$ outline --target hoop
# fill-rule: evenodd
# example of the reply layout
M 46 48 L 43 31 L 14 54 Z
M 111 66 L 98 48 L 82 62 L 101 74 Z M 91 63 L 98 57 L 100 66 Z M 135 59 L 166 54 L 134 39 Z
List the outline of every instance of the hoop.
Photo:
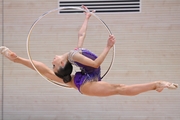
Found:
M 43 77 L 45 79 L 53 83 L 62 87 L 71 88 L 68 85 L 64 84 L 62 84 L 53 80 L 51 80 L 47 78 L 40 73 L 35 66 L 31 56 L 30 47 L 29 49 L 30 36 L 33 29 L 38 22 L 44 17 L 49 14 L 58 10 L 73 9 L 79 10 L 83 11 L 81 12 L 86 11 L 80 7 L 58 7 L 60 8 L 53 9 L 49 11 L 46 12 L 40 16 L 39 17 L 38 19 L 34 21 L 34 22 L 30 28 L 27 38 L 26 44 L 27 52 L 28 57 L 33 67 L 39 75 Z M 112 57 L 111 62 L 107 70 L 101 78 L 101 79 L 105 77 L 110 70 L 113 64 L 115 56 L 115 44 L 113 47 L 113 53 Z M 108 26 L 105 23 L 105 22 L 92 12 L 91 14 L 96 18 L 98 19 L 96 20 L 99 20 L 106 29 L 111 36 L 112 34 L 112 33 Z

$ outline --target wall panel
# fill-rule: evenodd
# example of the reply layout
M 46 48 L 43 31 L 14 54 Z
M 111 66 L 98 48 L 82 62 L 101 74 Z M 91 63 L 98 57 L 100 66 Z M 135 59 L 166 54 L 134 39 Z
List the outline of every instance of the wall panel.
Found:
M 3 58 L 4 57 L 0 56 L 0 120 L 2 120 L 3 116 L 2 112 L 3 114 L 3 64 L 2 66 L 3 62 Z M 3 43 L 3 0 L 0 0 L 0 47 Z
M 0 71 L 0 75 L 4 77 L 4 115 L 4 120 L 54 120 L 58 119 L 69 120 L 98 120 L 102 119 L 109 120 L 156 120 L 180 120 L 180 114 L 179 89 L 174 91 L 165 90 L 161 93 L 152 91 L 131 97 L 121 96 L 103 97 L 105 98 L 95 97 L 91 97 L 82 95 L 76 90 L 62 88 L 48 82 L 42 78 L 35 72 L 21 65 L 12 62 L 5 59 L 3 73 Z M 153 0 L 149 1 L 141 0 L 141 13 L 128 13 L 98 14 L 106 23 L 110 28 L 116 37 L 116 57 L 113 67 L 104 80 L 108 82 L 128 84 L 143 83 L 159 80 L 164 80 L 179 83 L 180 75 L 180 40 L 180 22 L 180 0 Z M 35 28 L 32 33 L 30 45 L 33 59 L 44 62 L 47 66 L 51 67 L 51 61 L 55 54 L 61 54 L 75 47 L 77 40 L 77 33 L 83 21 L 84 16 L 81 14 L 68 14 L 58 15 L 56 12 L 49 15 L 40 22 Z M 27 58 L 26 49 L 26 39 L 29 29 L 38 16 L 51 9 L 58 7 L 58 1 L 42 0 L 18 0 L 14 1 L 10 0 L 4 0 L 4 44 L 18 54 L 19 56 Z M 95 18 L 91 18 L 89 23 L 85 47 L 100 55 L 108 37 L 108 35 L 106 31 Z M 102 65 L 104 73 L 109 64 L 112 52 L 112 50 Z

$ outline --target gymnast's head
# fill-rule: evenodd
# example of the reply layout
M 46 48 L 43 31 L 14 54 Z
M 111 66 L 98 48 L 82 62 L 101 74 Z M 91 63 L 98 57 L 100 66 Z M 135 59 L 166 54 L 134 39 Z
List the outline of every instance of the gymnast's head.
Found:
M 56 55 L 53 60 L 52 65 L 53 63 L 53 70 L 56 76 L 58 76 L 58 77 L 63 79 L 64 83 L 67 83 L 71 81 L 71 77 L 72 69 L 73 69 L 72 64 L 68 61 L 66 57 L 62 55 L 63 56 L 60 56 Z

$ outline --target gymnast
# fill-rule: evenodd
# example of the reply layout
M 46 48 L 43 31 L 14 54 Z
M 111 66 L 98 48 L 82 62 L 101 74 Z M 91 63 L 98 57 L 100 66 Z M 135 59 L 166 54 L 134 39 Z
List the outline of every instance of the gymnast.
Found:
M 100 76 L 101 70 L 100 66 L 104 60 L 108 53 L 115 43 L 115 38 L 113 35 L 109 35 L 109 38 L 107 38 L 107 43 L 101 54 L 98 56 L 96 55 L 92 52 L 84 48 L 83 49 L 83 44 L 86 34 L 86 33 L 88 22 L 91 16 L 91 14 L 86 6 L 82 6 L 85 11 L 85 18 L 83 23 L 78 33 L 78 43 L 75 49 L 62 55 L 56 55 L 52 61 L 53 69 L 48 68 L 46 65 L 41 62 L 40 62 L 33 60 L 33 62 L 39 72 L 44 76 L 56 82 L 68 85 L 71 88 L 73 88 L 77 90 L 82 94 L 90 96 L 97 96 L 102 97 L 116 95 L 121 95 L 132 96 L 152 90 L 156 90 L 157 92 L 161 92 L 164 88 L 173 89 L 174 89 L 178 88 L 178 84 L 176 84 L 164 81 L 156 81 L 147 83 L 130 85 L 118 84 L 111 84 L 107 82 L 103 81 L 101 81 L 101 77 Z M 34 70 L 34 68 L 31 63 L 29 59 L 26 59 L 19 56 L 8 48 L 4 46 L 0 46 L 0 53 L 10 60 L 16 63 L 18 63 L 28 67 Z M 77 65 L 80 69 L 80 71 L 75 73 L 75 75 L 72 75 L 73 66 L 71 65 Z

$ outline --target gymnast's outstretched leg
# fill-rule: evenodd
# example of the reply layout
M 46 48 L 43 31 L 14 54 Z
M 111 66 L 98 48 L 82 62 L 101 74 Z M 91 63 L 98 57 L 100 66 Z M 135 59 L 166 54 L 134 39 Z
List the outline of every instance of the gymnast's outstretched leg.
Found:
M 25 66 L 34 70 L 34 69 L 29 59 L 27 59 L 17 56 L 16 53 L 15 53 L 10 50 L 8 50 L 10 49 L 4 46 L 1 46 L 0 49 L 0 53 L 4 55 L 5 57 L 14 62 L 17 63 L 21 64 Z M 42 75 L 46 70 L 50 70 L 46 65 L 42 63 L 37 61 L 33 61 L 33 62 L 40 73 L 41 71 Z
M 13 52 L 8 48 L 4 46 L 1 46 L 0 49 L 0 53 L 4 55 L 5 57 L 14 62 L 17 63 L 21 64 L 25 66 L 34 70 L 34 68 L 31 63 L 29 59 L 27 59 L 17 56 L 16 53 Z M 40 62 L 33 60 L 33 62 L 37 70 L 44 76 L 49 79 L 57 82 L 60 83 L 64 84 L 63 80 L 55 75 L 53 71 L 44 64 L 41 62 Z M 74 82 L 71 82 L 67 84 L 72 86 L 70 87 L 74 87 L 76 86 L 72 83 Z
M 157 90 L 155 91 L 161 92 L 164 88 L 175 89 L 179 86 L 178 85 L 173 83 L 171 83 L 164 81 L 157 81 L 148 83 L 138 84 L 131 85 L 117 84 L 112 84 L 102 81 L 98 82 L 88 82 L 81 86 L 80 91 L 84 94 L 92 96 L 100 96 L 105 97 L 103 96 L 120 95 L 132 96 L 152 90 Z

